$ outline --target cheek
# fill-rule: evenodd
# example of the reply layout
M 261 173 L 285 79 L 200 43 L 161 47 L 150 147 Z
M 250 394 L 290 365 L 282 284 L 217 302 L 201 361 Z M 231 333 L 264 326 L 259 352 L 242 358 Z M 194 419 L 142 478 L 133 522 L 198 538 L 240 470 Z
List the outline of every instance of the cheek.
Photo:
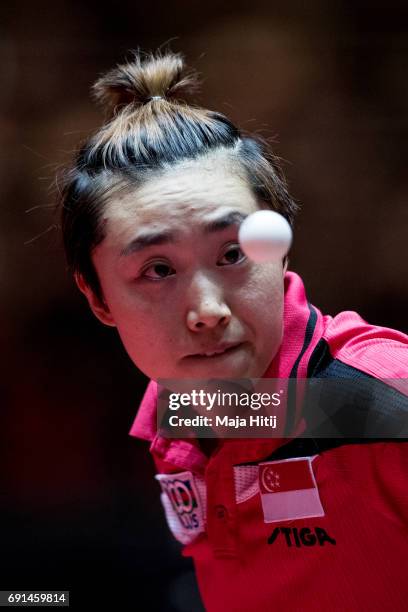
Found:
M 251 311 L 264 321 L 266 319 L 270 324 L 274 321 L 278 322 L 282 318 L 283 310 L 283 296 L 284 292 L 283 281 L 283 273 L 281 268 L 277 268 L 275 264 L 263 264 L 261 265 L 254 265 L 249 274 L 246 282 L 239 292 L 239 297 L 238 302 L 247 310 Z
M 174 327 L 169 320 L 171 309 L 163 309 L 163 304 L 159 305 L 143 299 L 127 299 L 123 297 L 111 304 L 111 311 L 115 320 L 118 333 L 125 348 L 134 363 L 142 370 L 146 367 L 150 368 L 157 360 L 162 361 L 174 345 L 174 340 L 171 336 L 175 334 Z
M 112 283 L 104 292 L 107 304 L 116 324 L 118 330 L 122 330 L 123 334 L 131 334 L 144 336 L 149 330 L 156 316 L 157 307 L 153 300 L 139 290 L 131 283 L 123 283 L 115 285 Z
M 167 340 L 166 331 L 154 322 L 149 319 L 142 322 L 139 319 L 135 318 L 127 321 L 123 321 L 117 325 L 117 330 L 124 348 L 135 366 L 141 370 L 147 376 L 152 378 L 158 369 L 161 375 L 163 371 L 163 368 L 166 372 L 168 363 L 171 358 L 168 348 L 173 344 Z

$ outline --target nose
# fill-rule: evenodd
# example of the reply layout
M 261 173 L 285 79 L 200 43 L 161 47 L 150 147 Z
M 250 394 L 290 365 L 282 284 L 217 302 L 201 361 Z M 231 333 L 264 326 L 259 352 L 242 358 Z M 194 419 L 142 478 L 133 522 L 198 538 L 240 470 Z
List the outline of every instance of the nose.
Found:
M 224 298 L 222 285 L 214 279 L 202 273 L 194 275 L 188 292 L 187 325 L 191 331 L 209 330 L 218 326 L 227 326 L 231 319 L 232 313 Z

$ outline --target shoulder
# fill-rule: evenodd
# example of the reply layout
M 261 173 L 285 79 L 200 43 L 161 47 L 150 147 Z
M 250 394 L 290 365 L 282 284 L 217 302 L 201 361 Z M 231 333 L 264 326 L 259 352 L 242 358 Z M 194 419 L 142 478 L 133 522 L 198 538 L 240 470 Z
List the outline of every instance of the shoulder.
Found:
M 323 332 L 310 357 L 308 364 L 308 378 L 312 379 L 311 386 L 315 394 L 310 396 L 313 400 L 308 416 L 310 422 L 316 420 L 316 413 L 323 416 L 323 430 L 326 436 L 341 432 L 344 437 L 356 438 L 367 437 L 404 439 L 408 434 L 407 426 L 408 404 L 408 337 L 401 332 L 388 328 L 370 325 L 356 313 L 348 311 L 341 313 L 334 318 L 324 317 Z M 331 379 L 322 384 L 315 379 Z M 317 404 L 320 411 L 316 411 Z
M 352 311 L 344 311 L 333 318 L 324 316 L 325 322 L 322 335 L 311 356 L 309 363 L 309 376 L 315 375 L 330 365 L 331 371 L 337 370 L 346 373 L 349 368 L 354 369 L 373 377 L 386 379 L 403 378 L 408 378 L 408 336 L 402 332 L 388 328 L 369 324 L 360 315 Z

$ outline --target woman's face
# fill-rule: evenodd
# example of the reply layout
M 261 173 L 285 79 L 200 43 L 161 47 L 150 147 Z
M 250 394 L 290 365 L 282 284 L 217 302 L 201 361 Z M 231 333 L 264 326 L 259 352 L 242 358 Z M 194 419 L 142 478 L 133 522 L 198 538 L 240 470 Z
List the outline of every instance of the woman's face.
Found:
M 101 304 L 81 278 L 76 278 L 80 289 L 85 293 L 96 316 L 107 325 L 116 326 L 125 348 L 135 365 L 150 378 L 200 379 L 213 378 L 256 378 L 262 376 L 280 346 L 283 326 L 283 263 L 255 264 L 243 255 L 237 238 L 240 221 L 260 207 L 246 182 L 231 170 L 221 155 L 213 155 L 177 165 L 130 193 L 115 198 L 107 205 L 104 217 L 106 237 L 95 249 L 92 256 L 106 303 Z

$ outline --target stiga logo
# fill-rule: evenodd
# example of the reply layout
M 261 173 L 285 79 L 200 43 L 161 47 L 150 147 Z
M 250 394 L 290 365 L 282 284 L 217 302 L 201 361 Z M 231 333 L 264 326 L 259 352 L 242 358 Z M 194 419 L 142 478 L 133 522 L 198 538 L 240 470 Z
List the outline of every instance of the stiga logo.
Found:
M 197 499 L 192 486 L 191 479 L 168 478 L 160 481 L 163 490 L 167 495 L 183 527 L 187 529 L 198 529 L 200 522 L 196 512 L 198 506 Z
M 317 544 L 321 546 L 325 545 L 325 543 L 332 545 L 336 545 L 336 540 L 328 535 L 326 531 L 323 528 L 315 527 L 314 532 L 309 528 L 303 528 L 299 529 L 295 528 L 282 528 L 276 527 L 268 539 L 268 544 L 274 544 L 277 540 L 280 533 L 285 539 L 287 546 L 290 547 L 294 544 L 298 548 L 302 546 L 314 546 Z

